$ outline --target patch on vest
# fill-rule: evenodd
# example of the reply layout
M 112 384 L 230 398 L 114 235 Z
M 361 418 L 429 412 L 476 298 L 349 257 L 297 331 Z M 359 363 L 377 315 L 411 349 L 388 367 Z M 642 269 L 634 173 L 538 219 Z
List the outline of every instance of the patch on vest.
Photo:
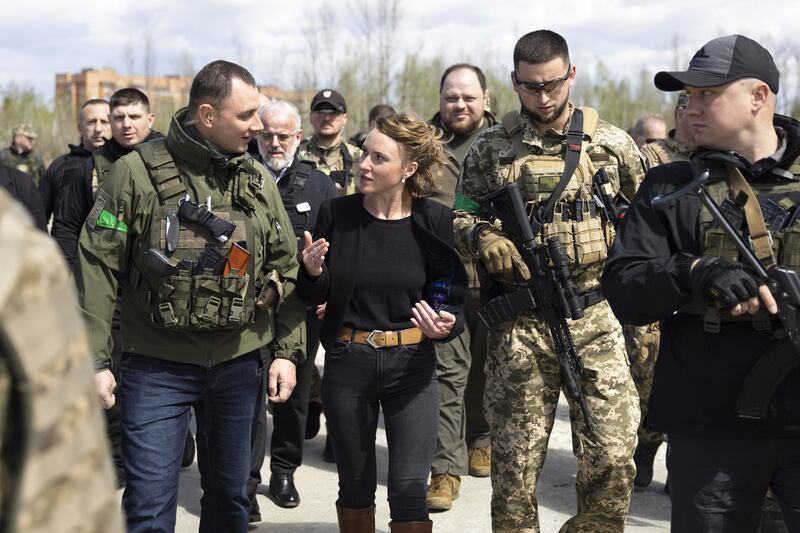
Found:
M 95 202 L 86 220 L 86 226 L 92 230 L 96 227 L 98 218 L 103 210 L 105 205 L 110 198 L 108 194 L 105 191 L 99 190 Z

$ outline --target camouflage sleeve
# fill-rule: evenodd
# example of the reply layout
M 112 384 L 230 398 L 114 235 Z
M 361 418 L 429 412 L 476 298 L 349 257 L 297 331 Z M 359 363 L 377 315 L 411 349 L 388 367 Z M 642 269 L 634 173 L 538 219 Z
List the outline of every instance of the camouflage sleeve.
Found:
M 101 368 L 109 362 L 112 347 L 111 330 L 111 321 L 117 299 L 118 279 L 127 271 L 131 257 L 131 244 L 138 234 L 142 234 L 146 222 L 134 183 L 133 174 L 126 160 L 121 158 L 112 168 L 108 177 L 98 191 L 96 199 L 80 233 L 74 267 L 74 272 L 79 302 L 87 328 L 90 346 L 95 357 L 97 366 Z
M 477 258 L 479 253 L 475 247 L 476 232 L 489 223 L 481 220 L 478 199 L 491 191 L 487 178 L 490 174 L 491 168 L 492 155 L 489 149 L 489 143 L 483 142 L 483 138 L 479 137 L 473 144 L 468 152 L 463 165 L 456 189 L 456 197 L 454 207 L 454 243 L 456 248 L 463 256 Z
M 628 200 L 632 200 L 645 176 L 647 168 L 643 157 L 633 140 L 627 133 L 619 132 L 624 137 L 618 145 L 616 149 L 616 153 L 619 159 L 618 172 L 619 170 L 620 189 Z
M 263 272 L 277 271 L 283 283 L 283 297 L 276 311 L 274 322 L 274 336 L 270 347 L 274 357 L 290 360 L 296 364 L 305 360 L 305 308 L 296 287 L 299 264 L 297 258 L 297 245 L 288 216 L 284 208 L 273 180 L 267 179 L 262 192 L 267 202 L 272 224 L 268 237 L 267 250 L 262 268 Z

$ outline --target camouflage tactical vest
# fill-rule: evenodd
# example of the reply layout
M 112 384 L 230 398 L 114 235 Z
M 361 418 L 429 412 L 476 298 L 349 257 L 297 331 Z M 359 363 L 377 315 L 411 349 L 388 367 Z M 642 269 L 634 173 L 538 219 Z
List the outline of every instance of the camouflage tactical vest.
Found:
M 254 322 L 256 295 L 254 261 L 257 234 L 269 232 L 270 224 L 265 214 L 257 205 L 256 193 L 263 184 L 263 178 L 257 169 L 251 165 L 243 164 L 231 182 L 232 189 L 228 191 L 229 205 L 214 206 L 212 213 L 235 224 L 236 228 L 225 244 L 216 242 L 203 227 L 181 221 L 177 248 L 173 252 L 167 249 L 167 219 L 174 221 L 180 204 L 190 193 L 172 156 L 167 149 L 165 139 L 158 139 L 135 146 L 135 151 L 141 156 L 157 194 L 159 203 L 153 215 L 148 245 L 145 250 L 156 248 L 177 265 L 178 275 L 156 275 L 144 265 L 144 257 L 133 258 L 137 268 L 149 285 L 149 297 L 152 321 L 168 329 L 196 330 L 237 329 Z M 190 261 L 196 262 L 202 254 L 207 244 L 211 244 L 227 257 L 233 243 L 241 243 L 251 255 L 246 271 L 240 272 L 233 269 L 227 274 L 219 275 L 207 269 L 194 273 L 183 267 Z M 197 204 L 205 204 L 205 199 L 193 199 Z
M 608 247 L 613 239 L 614 231 L 610 221 L 604 221 L 592 195 L 592 181 L 597 168 L 587 150 L 586 136 L 590 137 L 594 134 L 598 120 L 597 111 L 583 106 L 584 124 L 583 131 L 585 135 L 581 148 L 579 165 L 555 205 L 551 218 L 543 227 L 542 233 L 539 237 L 544 240 L 555 235 L 563 243 L 569 259 L 575 265 L 593 265 L 603 262 L 607 256 Z M 531 153 L 530 147 L 522 141 L 522 116 L 516 111 L 511 111 L 502 118 L 503 127 L 514 148 L 514 161 L 509 171 L 508 182 L 517 181 L 526 201 L 529 212 L 539 205 L 546 203 L 560 181 L 565 167 L 566 142 L 559 153 L 543 154 Z
M 23 208 L 11 200 L 5 191 L 0 190 L 0 249 L 5 262 L 0 275 L 0 470 L 0 532 L 114 533 L 123 531 L 104 423 L 99 407 L 86 335 L 80 316 L 69 271 L 53 241 L 32 227 Z

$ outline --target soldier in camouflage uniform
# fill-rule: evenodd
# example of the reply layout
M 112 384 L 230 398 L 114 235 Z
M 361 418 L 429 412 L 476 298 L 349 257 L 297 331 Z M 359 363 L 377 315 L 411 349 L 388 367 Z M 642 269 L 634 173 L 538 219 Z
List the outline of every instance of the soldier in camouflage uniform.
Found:
M 657 323 L 644 326 L 623 325 L 623 331 L 626 342 L 626 348 L 631 365 L 631 373 L 639 395 L 642 421 L 638 430 L 638 442 L 634 458 L 638 470 L 633 483 L 639 487 L 647 487 L 651 483 L 653 475 L 653 465 L 656 452 L 664 441 L 664 435 L 659 432 L 650 431 L 644 427 L 658 352 L 660 337 L 659 325 Z M 686 93 L 680 92 L 674 114 L 675 128 L 669 131 L 666 139 L 654 141 L 644 145 L 641 150 L 648 168 L 677 161 L 687 161 L 694 143 L 693 136 L 685 116 L 685 110 L 688 100 Z
M 622 331 L 607 304 L 598 297 L 599 278 L 608 244 L 613 235 L 610 223 L 586 210 L 580 223 L 571 213 L 572 206 L 585 205 L 587 179 L 590 186 L 595 168 L 603 167 L 611 180 L 611 195 L 631 198 L 644 173 L 643 160 L 629 135 L 598 118 L 595 111 L 583 108 L 583 143 L 571 148 L 581 150 L 580 163 L 555 208 L 560 222 L 545 224 L 543 237 L 558 235 L 565 244 L 572 273 L 585 301 L 597 302 L 585 309 L 585 318 L 569 324 L 576 348 L 586 365 L 579 384 L 591 410 L 597 429 L 591 435 L 575 402 L 570 400 L 574 452 L 578 460 L 577 488 L 579 510 L 560 531 L 594 533 L 623 532 L 635 471 L 633 459 L 639 416 L 638 400 L 627 364 Z M 577 110 L 568 101 L 575 74 L 564 39 L 553 31 L 541 30 L 523 36 L 515 46 L 512 79 L 522 105 L 521 113 L 512 113 L 477 138 L 465 160 L 456 201 L 455 239 L 457 248 L 465 255 L 479 258 L 503 293 L 518 289 L 530 274 L 513 245 L 501 228 L 481 219 L 477 199 L 517 179 L 529 203 L 545 203 L 564 171 L 565 133 Z M 536 485 L 544 460 L 561 387 L 560 371 L 547 325 L 538 312 L 510 320 L 490 331 L 485 402 L 491 431 L 492 461 L 492 523 L 495 532 L 539 532 Z
M 31 124 L 19 124 L 12 129 L 12 141 L 10 146 L 4 149 L 0 150 L 0 162 L 17 169 L 24 173 L 28 174 L 34 181 L 37 187 L 46 169 L 43 161 L 41 157 L 34 147 L 37 135 Z
M 4 262 L 0 275 L 0 532 L 63 533 L 117 533 L 123 531 L 103 422 L 97 402 L 86 334 L 78 312 L 71 278 L 54 242 L 33 227 L 23 207 L 14 201 L 5 190 L 0 189 L 0 249 Z
M 314 132 L 311 137 L 302 141 L 298 150 L 298 156 L 302 159 L 314 162 L 319 170 L 332 178 L 339 194 L 349 194 L 356 192 L 359 162 L 361 151 L 358 147 L 342 139 L 342 132 L 347 122 L 347 112 L 345 99 L 340 93 L 332 89 L 323 89 L 312 98 L 310 119 Z

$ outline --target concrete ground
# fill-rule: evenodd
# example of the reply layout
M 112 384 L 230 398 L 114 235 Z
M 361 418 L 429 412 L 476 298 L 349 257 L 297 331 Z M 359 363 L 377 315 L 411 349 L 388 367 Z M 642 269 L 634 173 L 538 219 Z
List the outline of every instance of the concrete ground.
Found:
M 325 432 L 323 423 L 321 434 L 306 443 L 304 465 L 295 473 L 295 484 L 301 496 L 301 504 L 295 509 L 283 509 L 272 503 L 267 496 L 267 486 L 270 474 L 268 456 L 262 470 L 263 485 L 259 488 L 258 498 L 264 522 L 252 526 L 250 531 L 278 533 L 334 533 L 338 531 L 335 507 L 337 480 L 335 465 L 326 463 L 322 459 Z M 557 420 L 550 440 L 548 455 L 538 488 L 541 531 L 545 533 L 554 532 L 574 513 L 576 506 L 574 486 L 576 466 L 572 451 L 568 411 L 566 403 L 562 396 L 557 415 Z M 435 531 L 447 533 L 482 533 L 491 531 L 490 512 L 491 487 L 489 478 L 463 477 L 459 497 L 450 511 L 431 515 Z M 670 502 L 663 490 L 666 475 L 664 454 L 666 446 L 662 446 L 657 456 L 654 480 L 650 488 L 635 490 L 625 531 L 642 532 L 669 531 Z M 181 476 L 176 531 L 183 533 L 198 531 L 201 491 L 196 463 L 184 471 Z M 385 434 L 380 426 L 377 439 L 378 478 L 376 526 L 379 532 L 388 532 L 389 513 L 386 488 L 387 454 Z

